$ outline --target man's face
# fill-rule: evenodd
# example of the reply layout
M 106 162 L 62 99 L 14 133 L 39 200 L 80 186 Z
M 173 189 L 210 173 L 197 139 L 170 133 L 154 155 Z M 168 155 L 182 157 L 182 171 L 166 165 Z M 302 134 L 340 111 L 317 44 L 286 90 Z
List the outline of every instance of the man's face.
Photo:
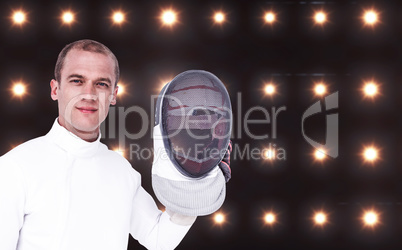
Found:
M 83 139 L 90 140 L 98 135 L 99 127 L 100 123 L 106 118 L 110 104 L 114 105 L 116 103 L 117 87 L 115 89 L 115 77 L 114 70 L 115 64 L 112 58 L 103 54 L 73 49 L 69 51 L 65 59 L 63 67 L 61 71 L 61 83 L 54 80 L 51 81 L 51 96 L 53 100 L 58 100 L 59 118 L 59 123 L 66 128 Z

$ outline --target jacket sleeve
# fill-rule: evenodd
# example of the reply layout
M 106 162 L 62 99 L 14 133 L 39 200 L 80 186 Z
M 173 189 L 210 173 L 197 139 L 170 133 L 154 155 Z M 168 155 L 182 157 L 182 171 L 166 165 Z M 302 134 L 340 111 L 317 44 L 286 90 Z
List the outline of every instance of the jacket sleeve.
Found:
M 169 213 L 160 211 L 157 207 L 152 197 L 139 185 L 137 188 L 133 201 L 130 232 L 133 237 L 138 240 L 140 244 L 151 250 L 162 250 L 174 249 L 182 240 L 190 228 L 192 224 L 184 226 L 172 222 Z
M 19 232 L 22 227 L 24 219 L 25 191 L 22 173 L 20 167 L 12 162 L 10 159 L 4 156 L 0 158 L 0 236 L 0 249 L 5 250 L 15 250 L 18 244 Z

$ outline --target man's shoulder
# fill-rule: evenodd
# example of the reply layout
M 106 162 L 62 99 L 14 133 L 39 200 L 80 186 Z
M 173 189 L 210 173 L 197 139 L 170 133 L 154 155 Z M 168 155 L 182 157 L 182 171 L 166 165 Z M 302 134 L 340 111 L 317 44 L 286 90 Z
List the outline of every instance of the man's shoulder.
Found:
M 39 153 L 38 149 L 42 148 L 47 144 L 45 136 L 41 136 L 36 138 L 35 138 L 25 142 L 15 147 L 2 156 L 0 157 L 2 158 L 6 158 L 10 157 L 13 158 L 15 157 L 19 158 L 23 157 L 27 157 L 31 155 Z
M 41 136 L 30 140 L 23 143 L 15 147 L 0 157 L 0 166 L 3 170 L 8 169 L 16 169 L 15 166 L 20 166 L 21 170 L 26 166 L 29 166 L 36 162 L 46 159 L 46 153 L 43 153 L 49 151 L 45 148 L 46 142 L 45 136 Z

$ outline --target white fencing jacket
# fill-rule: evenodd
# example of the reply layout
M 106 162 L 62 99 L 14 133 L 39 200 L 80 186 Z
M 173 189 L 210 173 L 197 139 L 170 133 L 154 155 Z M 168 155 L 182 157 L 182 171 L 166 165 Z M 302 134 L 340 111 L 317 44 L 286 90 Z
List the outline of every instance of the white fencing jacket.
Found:
M 59 125 L 57 119 L 47 135 L 28 141 L 15 148 L 0 158 L 0 250 L 127 250 L 129 233 L 143 245 L 149 249 L 173 249 L 178 245 L 191 226 L 174 225 L 167 213 L 159 211 L 153 199 L 141 186 L 141 177 L 122 156 L 115 152 L 108 150 L 106 146 L 99 141 L 100 137 L 94 142 L 86 142 Z

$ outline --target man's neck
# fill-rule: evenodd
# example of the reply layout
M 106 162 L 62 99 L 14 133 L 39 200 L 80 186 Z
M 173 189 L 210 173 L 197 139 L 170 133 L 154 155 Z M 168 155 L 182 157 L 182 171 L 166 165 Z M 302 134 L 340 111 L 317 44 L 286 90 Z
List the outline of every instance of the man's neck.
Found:
M 93 142 L 97 140 L 99 136 L 99 127 L 92 131 L 82 131 L 75 128 L 70 124 L 64 121 L 59 117 L 58 120 L 59 125 L 63 127 L 78 137 L 85 141 L 89 142 Z

